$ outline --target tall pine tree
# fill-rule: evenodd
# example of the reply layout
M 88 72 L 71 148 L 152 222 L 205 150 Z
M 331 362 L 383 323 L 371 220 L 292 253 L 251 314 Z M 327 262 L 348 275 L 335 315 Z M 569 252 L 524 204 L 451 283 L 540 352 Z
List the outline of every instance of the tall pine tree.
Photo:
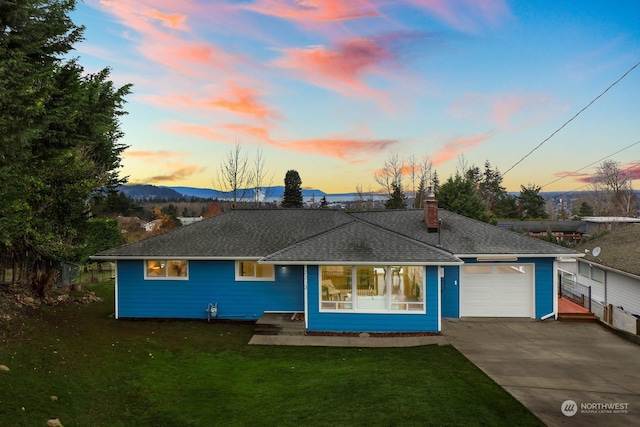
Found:
M 296 170 L 288 170 L 285 176 L 284 183 L 285 185 L 283 198 L 282 205 L 283 208 L 299 208 L 303 207 L 303 201 L 301 187 L 302 182 L 300 176 Z

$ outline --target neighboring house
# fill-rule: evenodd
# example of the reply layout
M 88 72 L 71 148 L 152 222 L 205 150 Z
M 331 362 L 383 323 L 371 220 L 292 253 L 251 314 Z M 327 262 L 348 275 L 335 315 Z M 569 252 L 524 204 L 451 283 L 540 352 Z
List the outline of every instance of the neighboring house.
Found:
M 118 216 L 117 219 L 119 227 L 121 233 L 125 234 L 128 233 L 134 233 L 139 231 L 144 228 L 145 222 L 137 217 Z
M 155 219 L 144 224 L 144 228 L 147 233 L 149 233 L 157 231 L 163 222 L 162 219 Z
M 628 217 L 617 217 L 583 217 L 582 220 L 586 223 L 585 234 L 593 234 L 605 230 L 611 230 L 621 226 L 623 227 L 627 225 L 640 224 L 640 218 Z
M 610 304 L 619 307 L 632 314 L 640 315 L 640 224 L 621 225 L 606 234 L 576 246 L 577 251 L 585 253 L 584 258 L 573 262 L 565 261 L 559 265 L 562 270 L 573 275 L 572 279 L 581 285 L 591 288 L 592 299 L 605 306 Z M 599 253 L 596 249 L 597 256 L 594 256 L 594 248 L 600 248 Z
M 443 210 L 432 199 L 424 210 L 395 210 L 353 213 L 321 209 L 234 210 L 143 240 L 105 251 L 94 256 L 94 260 L 116 260 L 115 318 L 207 318 L 206 308 L 216 304 L 218 319 L 256 320 L 266 312 L 303 312 L 307 331 L 337 332 L 440 332 L 442 317 L 516 317 L 546 319 L 557 314 L 557 263 L 560 258 L 583 256 L 575 251 L 525 236 Z
M 557 221 L 536 220 L 534 221 L 502 221 L 498 223 L 498 227 L 509 230 L 529 235 L 529 236 L 539 238 L 546 238 L 550 232 L 556 239 L 560 239 L 568 243 L 575 243 L 579 242 L 582 236 L 586 231 L 586 222 L 573 220 Z
M 197 217 L 177 217 L 177 218 L 183 226 L 192 224 L 203 220 L 203 217 L 201 216 Z

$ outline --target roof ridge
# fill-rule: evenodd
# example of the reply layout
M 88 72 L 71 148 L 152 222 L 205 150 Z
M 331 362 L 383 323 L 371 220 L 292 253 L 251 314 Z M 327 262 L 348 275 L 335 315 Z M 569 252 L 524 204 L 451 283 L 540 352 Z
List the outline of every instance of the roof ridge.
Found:
M 443 248 L 435 245 L 430 244 L 424 241 L 417 239 L 402 232 L 397 230 L 391 229 L 381 225 L 370 222 L 362 218 L 352 217 L 357 221 L 362 222 L 370 226 L 384 230 L 387 232 L 391 233 L 403 238 L 429 247 L 443 252 L 447 254 L 454 255 L 454 253 Z M 415 210 L 417 209 L 403 209 L 407 211 Z M 351 216 L 353 215 L 350 213 L 345 213 Z M 383 212 L 382 210 L 378 212 Z

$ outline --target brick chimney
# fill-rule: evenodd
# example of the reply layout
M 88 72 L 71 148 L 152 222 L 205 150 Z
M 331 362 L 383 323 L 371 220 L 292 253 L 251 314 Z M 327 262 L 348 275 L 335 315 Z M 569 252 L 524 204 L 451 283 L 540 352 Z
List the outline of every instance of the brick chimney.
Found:
M 424 218 L 427 228 L 428 232 L 434 232 L 438 231 L 439 227 L 438 208 L 438 203 L 432 190 L 432 188 L 429 188 L 429 192 L 427 196 L 424 211 Z

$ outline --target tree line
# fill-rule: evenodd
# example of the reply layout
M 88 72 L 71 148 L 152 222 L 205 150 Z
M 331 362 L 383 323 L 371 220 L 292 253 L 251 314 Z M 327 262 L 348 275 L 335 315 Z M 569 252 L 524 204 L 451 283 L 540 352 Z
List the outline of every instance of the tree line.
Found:
M 116 87 L 110 79 L 110 70 L 106 68 L 95 73 L 87 73 L 72 54 L 73 46 L 83 39 L 84 27 L 75 25 L 68 15 L 75 7 L 75 0 L 22 0 L 0 2 L 0 168 L 0 267 L 21 271 L 23 281 L 38 269 L 45 269 L 59 261 L 81 261 L 93 250 L 87 243 L 87 234 L 96 228 L 90 221 L 92 207 L 103 191 L 123 184 L 126 180 L 118 175 L 123 150 L 127 147 L 119 141 L 123 135 L 120 129 L 120 118 L 124 113 L 125 97 L 130 93 L 131 85 Z

